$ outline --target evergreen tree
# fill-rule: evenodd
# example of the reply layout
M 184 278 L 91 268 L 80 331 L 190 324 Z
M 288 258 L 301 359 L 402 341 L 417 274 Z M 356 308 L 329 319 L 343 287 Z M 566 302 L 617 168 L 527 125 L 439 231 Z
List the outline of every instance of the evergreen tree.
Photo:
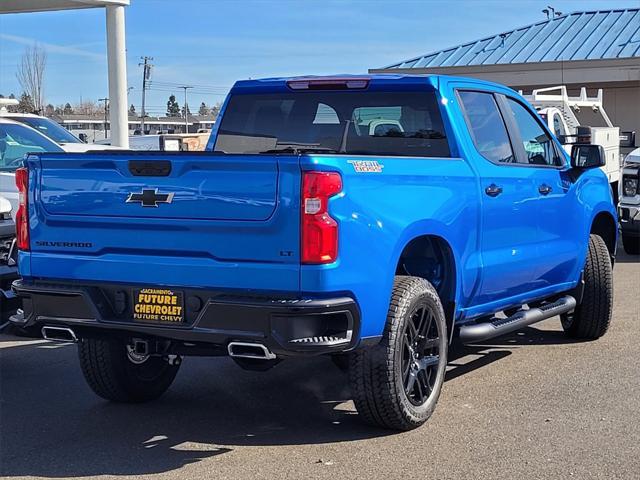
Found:
M 70 104 L 70 103 L 67 102 L 64 106 L 63 110 L 63 114 L 66 115 L 70 115 L 74 113 L 73 109 Z
M 199 109 L 198 113 L 199 115 L 208 116 L 211 114 L 211 109 L 203 102 L 202 102 Z
M 25 93 L 22 93 L 19 100 L 17 107 L 18 112 L 23 113 L 32 113 L 36 110 L 31 96 Z
M 134 105 L 132 103 L 129 108 L 129 115 L 134 116 L 136 115 L 136 110 Z
M 181 111 L 180 107 L 176 99 L 175 95 L 170 95 L 169 99 L 167 102 L 167 110 L 166 115 L 170 117 L 172 117 L 179 116 Z
M 215 119 L 217 117 L 220 111 L 221 107 L 221 102 L 217 102 L 214 106 L 211 107 L 211 117 L 212 115 Z

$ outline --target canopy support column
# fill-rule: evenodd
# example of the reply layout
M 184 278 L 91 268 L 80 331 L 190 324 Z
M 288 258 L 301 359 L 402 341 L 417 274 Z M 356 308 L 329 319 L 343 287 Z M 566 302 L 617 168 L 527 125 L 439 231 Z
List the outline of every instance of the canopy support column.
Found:
M 111 145 L 129 149 L 127 82 L 126 63 L 125 20 L 124 6 L 116 5 L 106 5 L 106 12 L 107 51 L 111 133 Z

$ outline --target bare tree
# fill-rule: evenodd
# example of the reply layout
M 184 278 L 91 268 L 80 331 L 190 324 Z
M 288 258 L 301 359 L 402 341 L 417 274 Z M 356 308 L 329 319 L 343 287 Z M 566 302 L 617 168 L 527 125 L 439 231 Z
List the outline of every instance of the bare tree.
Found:
M 73 105 L 73 109 L 74 113 L 78 114 L 89 115 L 97 115 L 103 111 L 102 107 L 93 101 L 86 100 Z
M 43 90 L 44 76 L 47 58 L 45 50 L 37 45 L 31 47 L 27 47 L 24 52 L 21 59 L 16 76 L 25 93 L 32 99 L 33 105 L 36 111 L 42 112 L 44 105 L 44 94 Z

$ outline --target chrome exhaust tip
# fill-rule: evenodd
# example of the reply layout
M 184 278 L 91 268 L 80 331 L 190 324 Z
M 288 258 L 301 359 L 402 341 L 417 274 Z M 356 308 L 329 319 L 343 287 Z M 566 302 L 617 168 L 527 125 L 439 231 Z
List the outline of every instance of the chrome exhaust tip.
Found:
M 51 341 L 62 342 L 71 342 L 75 343 L 79 341 L 72 329 L 65 327 L 44 326 L 41 330 L 42 335 L 44 339 Z
M 227 349 L 230 356 L 234 358 L 244 358 L 264 360 L 271 360 L 276 359 L 276 355 L 269 350 L 265 345 L 256 343 L 240 342 L 230 342 Z

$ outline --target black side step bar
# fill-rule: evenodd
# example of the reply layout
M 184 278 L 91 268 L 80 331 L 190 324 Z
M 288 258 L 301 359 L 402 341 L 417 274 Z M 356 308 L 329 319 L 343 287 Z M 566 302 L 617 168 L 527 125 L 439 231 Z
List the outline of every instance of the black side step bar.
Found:
M 459 337 L 463 343 L 477 343 L 494 337 L 503 335 L 520 329 L 537 322 L 571 311 L 576 307 L 577 303 L 574 297 L 568 295 L 562 297 L 554 302 L 543 305 L 537 308 L 533 308 L 526 310 L 521 310 L 507 318 L 495 318 L 488 322 L 460 326 Z

